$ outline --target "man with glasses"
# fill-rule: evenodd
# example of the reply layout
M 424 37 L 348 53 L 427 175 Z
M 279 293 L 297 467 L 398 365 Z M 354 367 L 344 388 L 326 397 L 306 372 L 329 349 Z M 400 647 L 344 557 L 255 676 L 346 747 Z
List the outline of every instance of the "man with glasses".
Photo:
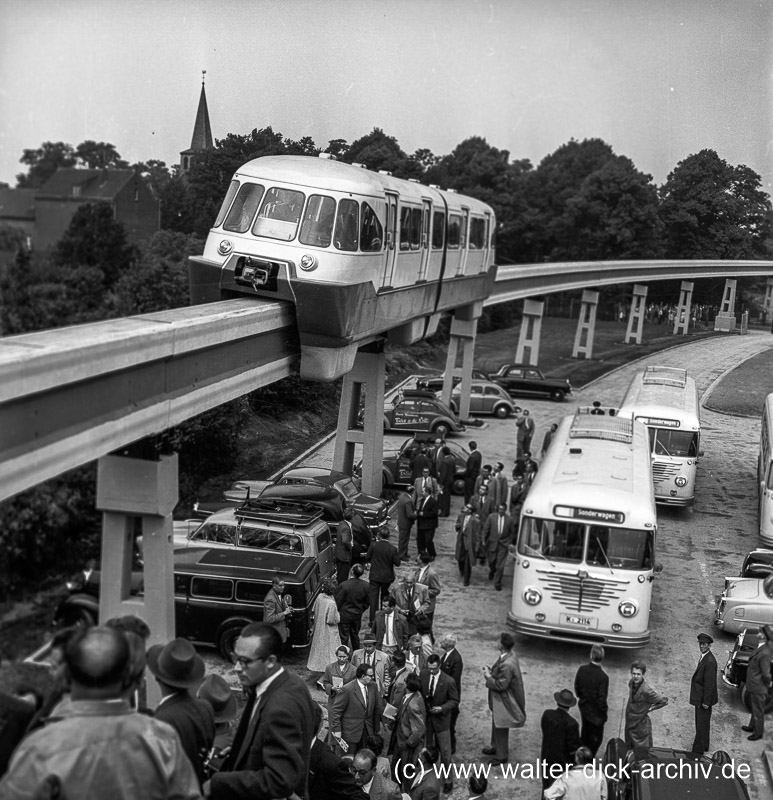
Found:
M 353 756 L 366 745 L 367 737 L 379 734 L 381 717 L 384 706 L 376 686 L 374 666 L 362 662 L 357 668 L 355 680 L 343 686 L 341 690 L 333 701 L 329 717 L 329 727 L 333 737 L 337 754 Z M 280 797 L 286 795 L 274 795 Z
M 354 781 L 371 800 L 400 800 L 401 794 L 399 787 L 394 782 L 376 772 L 377 758 L 374 752 L 364 747 L 355 755 L 350 768 Z
M 294 794 L 305 796 L 311 746 L 315 732 L 315 704 L 304 681 L 283 667 L 281 661 L 282 638 L 274 626 L 264 623 L 251 623 L 244 628 L 235 645 L 235 671 L 248 699 L 230 751 L 220 771 L 204 784 L 204 797 L 221 798 L 249 798 L 253 800 L 269 800 Z

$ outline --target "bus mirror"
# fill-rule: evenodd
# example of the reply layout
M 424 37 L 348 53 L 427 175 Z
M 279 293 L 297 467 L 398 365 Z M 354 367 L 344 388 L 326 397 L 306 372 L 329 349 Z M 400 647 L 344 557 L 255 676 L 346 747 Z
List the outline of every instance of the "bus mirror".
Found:
M 654 565 L 653 572 L 656 573 L 660 574 L 663 570 L 663 564 L 661 563 L 657 563 Z

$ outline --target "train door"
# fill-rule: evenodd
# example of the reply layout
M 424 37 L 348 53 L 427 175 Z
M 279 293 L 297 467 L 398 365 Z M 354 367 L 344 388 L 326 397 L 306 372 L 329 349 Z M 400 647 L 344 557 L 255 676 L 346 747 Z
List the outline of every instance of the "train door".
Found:
M 386 238 L 385 265 L 381 288 L 390 288 L 394 286 L 394 272 L 396 260 L 397 246 L 398 194 L 386 192 L 387 217 L 385 234 Z
M 460 257 L 457 271 L 457 275 L 463 275 L 465 272 L 468 252 L 469 230 L 469 208 L 462 208 L 462 221 L 460 235 Z
M 422 210 L 422 224 L 420 245 L 421 247 L 421 260 L 418 281 L 427 280 L 427 269 L 429 261 L 430 247 L 429 235 L 432 205 L 432 201 L 424 198 Z

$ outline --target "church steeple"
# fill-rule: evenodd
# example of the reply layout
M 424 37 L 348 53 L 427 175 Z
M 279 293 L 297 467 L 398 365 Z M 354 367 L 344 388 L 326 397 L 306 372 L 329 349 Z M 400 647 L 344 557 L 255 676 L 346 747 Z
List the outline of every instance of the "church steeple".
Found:
M 205 80 L 206 70 L 202 70 L 202 86 L 190 148 L 180 153 L 181 174 L 186 174 L 190 169 L 194 158 L 199 154 L 214 147 L 208 110 L 205 88 Z

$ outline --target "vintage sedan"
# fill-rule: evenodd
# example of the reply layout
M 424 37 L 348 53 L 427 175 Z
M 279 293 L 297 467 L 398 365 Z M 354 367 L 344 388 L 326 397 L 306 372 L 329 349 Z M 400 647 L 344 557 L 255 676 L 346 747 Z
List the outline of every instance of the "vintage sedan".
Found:
M 513 402 L 510 396 L 501 385 L 493 382 L 476 380 L 472 382 L 470 392 L 470 404 L 469 413 L 476 415 L 493 415 L 499 418 L 505 418 L 520 411 L 520 407 Z M 451 394 L 450 407 L 457 414 L 461 404 L 461 386 L 457 385 Z
M 434 392 L 442 391 L 444 383 L 445 373 L 435 376 L 420 376 L 416 378 L 416 388 L 423 390 L 430 390 Z M 472 379 L 485 381 L 489 380 L 488 374 L 478 369 L 472 369 Z M 454 375 L 452 378 L 452 385 L 457 386 L 461 381 L 461 375 Z
M 764 578 L 750 577 L 725 577 L 725 585 L 722 593 L 716 597 L 714 625 L 728 633 L 736 635 L 745 629 L 773 623 L 773 574 Z
M 567 395 L 572 395 L 572 388 L 570 383 L 567 379 L 546 377 L 538 368 L 527 364 L 503 364 L 496 373 L 490 375 L 490 380 L 499 384 L 513 397 L 522 396 L 544 396 L 558 402 L 563 401 Z

